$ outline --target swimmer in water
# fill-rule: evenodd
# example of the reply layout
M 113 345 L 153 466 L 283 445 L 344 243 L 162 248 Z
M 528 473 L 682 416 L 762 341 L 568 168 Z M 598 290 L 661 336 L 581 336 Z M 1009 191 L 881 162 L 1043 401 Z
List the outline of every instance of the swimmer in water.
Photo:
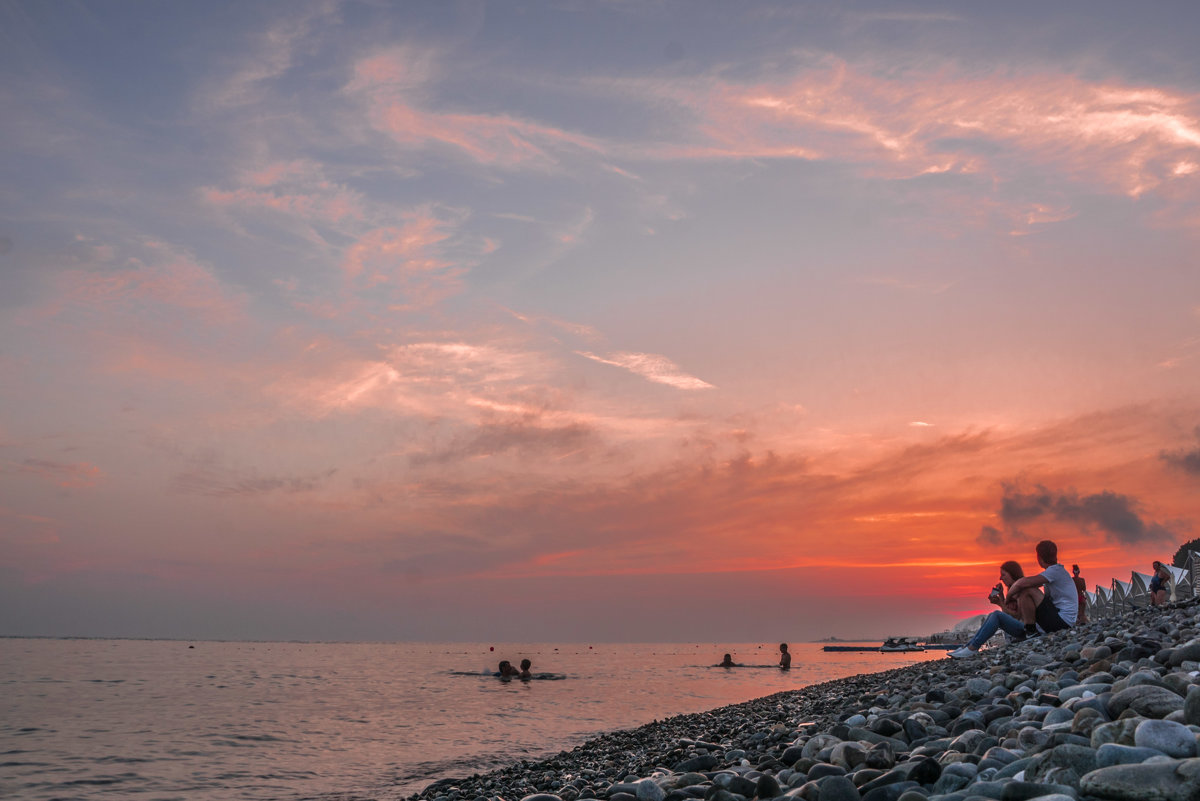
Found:
M 495 675 L 503 679 L 510 679 L 513 677 L 518 675 L 518 670 L 512 666 L 508 660 L 503 660 L 499 663 L 498 670 Z
M 724 656 L 723 661 L 717 666 L 724 667 L 733 667 L 738 666 L 732 660 L 731 654 L 727 653 Z
M 531 660 L 525 657 L 520 664 L 520 671 L 517 677 L 525 681 L 532 679 L 532 675 L 530 670 L 531 666 Z
M 779 649 L 781 656 L 779 666 L 781 670 L 790 670 L 792 656 L 789 652 L 787 643 L 781 643 Z

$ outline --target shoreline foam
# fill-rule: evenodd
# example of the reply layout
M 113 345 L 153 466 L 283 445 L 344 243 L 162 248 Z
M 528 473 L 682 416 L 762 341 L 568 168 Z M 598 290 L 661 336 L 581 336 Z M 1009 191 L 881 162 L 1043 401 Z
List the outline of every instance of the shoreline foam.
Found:
M 972 659 L 925 662 L 878 673 L 859 674 L 700 713 L 683 715 L 603 735 L 555 756 L 465 778 L 438 780 L 410 798 L 426 801 L 585 801 L 592 798 L 613 801 L 745 801 L 781 797 L 817 801 L 964 801 L 970 798 L 1016 801 L 1045 795 L 1047 801 L 1074 799 L 1143 799 L 1147 801 L 1195 801 L 1200 792 L 1200 599 L 1164 608 L 1139 610 L 986 652 Z

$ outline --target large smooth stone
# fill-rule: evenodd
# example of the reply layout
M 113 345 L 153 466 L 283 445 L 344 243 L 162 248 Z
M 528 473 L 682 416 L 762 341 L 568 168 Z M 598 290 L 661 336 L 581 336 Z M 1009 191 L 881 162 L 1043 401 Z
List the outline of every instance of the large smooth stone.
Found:
M 756 796 L 760 799 L 768 799 L 778 797 L 781 793 L 781 789 L 779 784 L 774 776 L 764 774 L 758 778 L 756 786 Z
M 1045 784 L 1060 784 L 1074 788 L 1078 788 L 1081 777 L 1097 767 L 1096 751 L 1092 748 L 1078 745 L 1062 745 L 1047 751 L 1034 767 L 1026 772 L 1026 779 Z
M 912 767 L 908 771 L 908 779 L 922 784 L 930 784 L 937 781 L 941 774 L 942 768 L 936 759 L 927 756 L 919 758 Z
M 1117 717 L 1127 709 L 1132 709 L 1138 714 L 1148 718 L 1163 719 L 1170 713 L 1184 708 L 1184 699 L 1169 689 L 1150 685 L 1136 685 L 1113 694 L 1109 701 L 1109 710 L 1112 717 Z
M 716 767 L 719 762 L 717 758 L 710 754 L 705 755 L 700 755 L 681 761 L 674 766 L 673 770 L 678 773 L 701 772 L 711 770 Z
M 639 780 L 635 785 L 635 793 L 638 801 L 664 801 L 666 794 L 664 790 L 652 779 L 647 778 Z
M 876 788 L 868 792 L 863 795 L 863 801 L 898 801 L 899 797 L 909 790 L 919 787 L 915 782 L 906 781 L 900 783 Z
M 1135 747 L 1152 748 L 1174 758 L 1190 758 L 1196 756 L 1196 736 L 1183 724 L 1165 720 L 1145 720 L 1140 723 L 1135 731 Z
M 1026 781 L 1010 781 L 1004 787 L 1001 797 L 1003 801 L 1025 801 L 1029 799 L 1057 793 L 1073 796 L 1074 788 L 1055 784 L 1048 784 Z
M 730 778 L 726 787 L 731 792 L 749 798 L 753 798 L 757 790 L 757 786 L 755 782 L 742 776 L 734 776 Z M 639 801 L 644 801 L 640 798 Z
M 1200 725 L 1200 685 L 1194 685 L 1188 689 L 1184 709 L 1184 722 L 1191 725 Z
M 1098 748 L 1107 743 L 1115 743 L 1121 745 L 1133 746 L 1136 727 L 1142 721 L 1135 719 L 1126 719 L 1098 725 L 1093 729 L 1090 739 L 1091 747 Z
M 1106 799 L 1118 799 L 1122 801 L 1193 801 L 1200 796 L 1200 759 L 1145 763 L 1136 765 L 1120 765 L 1098 769 L 1081 777 L 1080 788 L 1083 793 Z
M 828 734 L 819 734 L 812 737 L 802 748 L 802 757 L 815 758 L 824 749 L 838 744 L 841 740 Z
M 831 776 L 835 777 L 840 776 L 845 776 L 846 770 L 842 767 L 826 763 L 819 763 L 811 768 L 807 773 L 809 779 L 814 781 L 822 778 Z
M 1168 663 L 1173 667 L 1178 667 L 1185 661 L 1200 661 L 1200 641 L 1194 640 L 1173 649 Z
M 1128 764 L 1139 764 L 1154 756 L 1162 756 L 1161 752 L 1151 748 L 1142 748 L 1108 743 L 1101 746 L 1097 751 L 1096 761 L 1099 768 Z
M 861 796 L 857 787 L 847 778 L 843 776 L 830 776 L 824 781 L 820 783 L 819 801 L 860 801 Z
M 833 747 L 830 759 L 831 763 L 839 766 L 849 771 L 862 764 L 866 759 L 866 749 L 861 743 L 851 741 L 849 742 L 842 742 Z

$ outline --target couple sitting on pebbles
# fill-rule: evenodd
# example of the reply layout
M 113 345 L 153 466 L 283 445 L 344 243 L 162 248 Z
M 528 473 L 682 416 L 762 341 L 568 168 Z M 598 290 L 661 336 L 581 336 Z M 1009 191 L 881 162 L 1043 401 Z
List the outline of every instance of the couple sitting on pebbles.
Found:
M 980 628 L 967 645 L 949 653 L 952 658 L 964 658 L 976 655 L 982 645 L 994 635 L 999 628 L 1009 635 L 1012 641 L 1018 642 L 1042 632 L 1051 632 L 1069 628 L 1075 624 L 1078 614 L 1078 591 L 1073 579 L 1058 561 L 1057 546 L 1053 541 L 1043 540 L 1036 545 L 1037 560 L 1043 571 L 1036 575 L 1026 577 L 1016 561 L 1005 562 L 1001 567 L 1000 574 L 1001 583 L 992 590 L 988 600 L 1002 608 L 987 615 Z M 1006 596 L 1002 590 L 1003 585 L 1009 589 Z

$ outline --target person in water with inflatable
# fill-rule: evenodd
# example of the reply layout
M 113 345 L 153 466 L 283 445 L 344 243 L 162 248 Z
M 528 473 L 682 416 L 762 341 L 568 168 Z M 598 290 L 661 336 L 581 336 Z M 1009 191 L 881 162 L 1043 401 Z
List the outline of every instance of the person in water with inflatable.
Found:
M 782 670 L 790 670 L 792 658 L 788 648 L 788 643 L 781 643 L 779 649 L 781 656 L 779 664 L 779 668 Z

